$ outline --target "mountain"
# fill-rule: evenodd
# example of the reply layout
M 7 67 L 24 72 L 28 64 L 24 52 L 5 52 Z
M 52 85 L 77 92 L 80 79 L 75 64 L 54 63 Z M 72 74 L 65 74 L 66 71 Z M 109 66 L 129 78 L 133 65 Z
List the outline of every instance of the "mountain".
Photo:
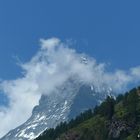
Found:
M 95 107 L 95 109 L 86 111 L 69 122 L 65 122 L 60 124 L 54 129 L 52 128 L 45 131 L 35 140 L 140 140 L 140 86 L 139 88 L 135 88 L 125 94 L 121 95 L 120 95 L 115 99 L 111 97 L 108 96 L 107 99 L 98 106 Z
M 111 89 L 105 86 L 99 89 L 90 84 L 88 85 L 83 82 L 79 82 L 73 78 L 74 79 L 70 79 L 66 82 L 62 86 L 58 88 L 52 93 L 48 95 L 42 95 L 42 96 L 39 102 L 39 105 L 35 106 L 32 112 L 31 116 L 25 123 L 11 131 L 2 138 L 0 139 L 3 140 L 32 140 L 38 136 L 45 130 L 50 128 L 54 128 L 61 122 L 69 121 L 70 120 L 86 110 L 90 108 L 92 108 L 101 103 L 107 96 L 111 94 Z

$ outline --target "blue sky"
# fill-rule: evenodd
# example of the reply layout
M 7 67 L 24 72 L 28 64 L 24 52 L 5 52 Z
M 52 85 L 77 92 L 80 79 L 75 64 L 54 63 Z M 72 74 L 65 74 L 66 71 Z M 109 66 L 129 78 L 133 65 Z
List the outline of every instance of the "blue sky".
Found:
M 42 38 L 57 37 L 63 40 L 67 39 L 71 39 L 76 41 L 75 49 L 79 52 L 83 52 L 88 54 L 96 58 L 98 62 L 102 62 L 111 63 L 110 67 L 112 70 L 117 68 L 120 69 L 127 69 L 136 66 L 140 64 L 139 60 L 140 44 L 140 17 L 139 19 L 140 7 L 139 9 L 140 1 L 138 0 L 134 1 L 130 0 L 123 0 L 125 1 L 117 0 L 118 1 L 110 0 L 97 0 L 99 1 L 91 0 L 58 0 L 26 0 L 22 1 L 16 0 L 8 1 L 10 0 L 1 0 L 0 3 L 0 79 L 15 79 L 21 75 L 21 70 L 16 64 L 16 56 L 18 56 L 22 62 L 26 62 L 36 53 L 39 48 L 39 39 Z

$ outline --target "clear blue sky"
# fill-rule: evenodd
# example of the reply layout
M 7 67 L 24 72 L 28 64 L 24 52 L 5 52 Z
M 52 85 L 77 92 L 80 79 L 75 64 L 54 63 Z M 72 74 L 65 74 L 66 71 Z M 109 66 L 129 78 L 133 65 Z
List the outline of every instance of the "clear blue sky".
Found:
M 41 38 L 57 37 L 63 40 L 68 39 L 72 39 L 77 41 L 76 49 L 80 52 L 84 52 L 90 55 L 95 57 L 99 62 L 110 62 L 112 69 L 118 68 L 123 69 L 127 69 L 136 66 L 140 64 L 139 56 L 140 52 L 140 0 L 131 1 L 133 0 L 1 0 L 0 3 L 0 79 L 13 79 L 19 76 L 21 71 L 16 65 L 15 60 L 13 56 L 18 56 L 23 62 L 29 60 L 37 51 L 39 47 L 39 42 L 37 41 Z

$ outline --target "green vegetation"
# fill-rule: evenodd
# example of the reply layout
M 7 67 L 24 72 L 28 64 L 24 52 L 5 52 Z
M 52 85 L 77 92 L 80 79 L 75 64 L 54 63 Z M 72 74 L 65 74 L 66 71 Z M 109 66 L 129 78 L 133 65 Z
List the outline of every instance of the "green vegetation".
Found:
M 135 88 L 123 95 L 119 95 L 115 100 L 111 97 L 107 97 L 107 98 L 100 106 L 96 106 L 94 110 L 89 110 L 85 112 L 80 114 L 79 116 L 67 123 L 67 122 L 62 123 L 55 128 L 56 129 L 51 129 L 47 130 L 35 140 L 140 140 L 140 86 L 139 88 Z

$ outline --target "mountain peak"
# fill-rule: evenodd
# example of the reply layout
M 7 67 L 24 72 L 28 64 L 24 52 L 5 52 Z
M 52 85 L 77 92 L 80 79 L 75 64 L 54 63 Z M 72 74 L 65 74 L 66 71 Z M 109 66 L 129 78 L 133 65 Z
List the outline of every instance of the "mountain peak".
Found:
M 80 83 L 75 80 L 71 79 L 69 79 L 65 84 L 58 88 L 51 94 L 47 95 L 43 94 L 39 102 L 39 105 L 35 106 L 32 112 L 32 116 L 23 124 L 15 129 L 11 131 L 5 136 L 0 140 L 28 140 L 32 140 L 42 133 L 45 130 L 49 128 L 54 128 L 61 122 L 68 121 L 87 109 L 95 107 L 96 105 L 101 103 L 106 97 L 111 92 L 110 88 L 103 87 L 99 90 L 92 85 L 88 85 L 81 82 Z

